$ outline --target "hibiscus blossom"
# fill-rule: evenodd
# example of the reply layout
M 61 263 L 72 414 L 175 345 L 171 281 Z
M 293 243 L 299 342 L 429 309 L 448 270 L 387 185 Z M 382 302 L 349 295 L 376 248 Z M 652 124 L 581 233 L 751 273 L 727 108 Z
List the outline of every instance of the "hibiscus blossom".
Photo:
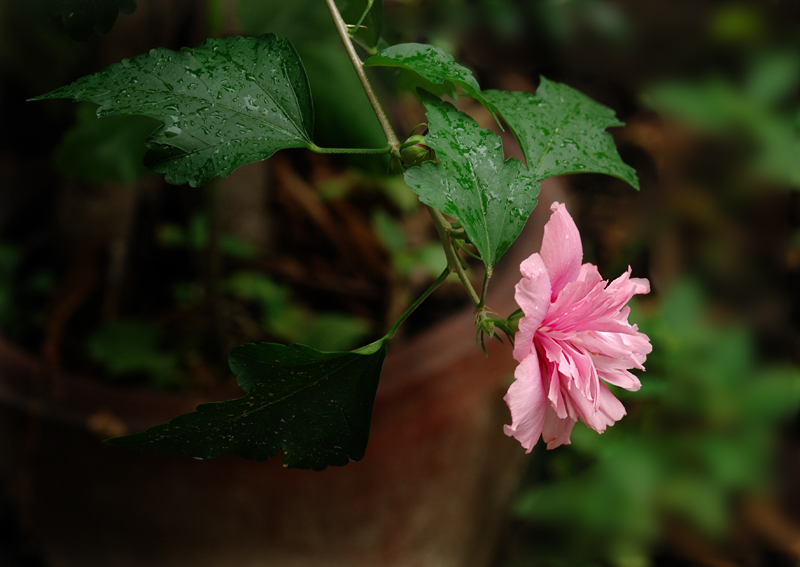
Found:
M 610 283 L 602 279 L 595 265 L 582 264 L 582 248 L 578 229 L 563 204 L 553 203 L 551 217 L 545 226 L 541 252 L 532 255 L 519 266 L 523 277 L 516 286 L 515 298 L 524 315 L 519 321 L 513 355 L 519 364 L 515 372 L 515 380 L 504 398 L 511 411 L 512 424 L 504 426 L 505 433 L 516 438 L 529 453 L 541 435 L 550 449 L 569 442 L 573 426 L 578 419 L 600 433 L 625 415 L 625 408 L 605 384 L 615 385 L 630 390 L 638 390 L 642 384 L 628 369 L 642 369 L 647 354 L 651 352 L 649 338 L 628 322 L 630 309 L 626 305 L 633 295 L 649 293 L 649 280 L 630 277 L 631 269 Z

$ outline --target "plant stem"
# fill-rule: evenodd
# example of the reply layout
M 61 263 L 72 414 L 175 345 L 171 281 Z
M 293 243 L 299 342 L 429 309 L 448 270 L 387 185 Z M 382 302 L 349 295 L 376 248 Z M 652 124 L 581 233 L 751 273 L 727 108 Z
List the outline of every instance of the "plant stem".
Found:
M 336 5 L 334 0 L 325 0 L 327 6 L 330 12 L 336 28 L 364 90 L 383 130 L 387 140 L 387 144 L 393 152 L 398 150 L 400 143 L 364 71 L 363 64 L 355 50 L 355 48 L 348 32 L 347 26 L 342 17 Z
M 475 306 L 478 307 L 481 301 L 468 278 L 455 249 L 452 241 L 450 235 L 451 228 L 441 212 L 434 208 L 426 205 L 429 213 L 432 218 L 447 258 L 448 266 L 451 271 L 456 273 L 459 279 L 466 289 L 469 296 Z
M 354 30 L 354 34 L 356 33 L 366 17 L 373 5 L 374 0 L 367 0 L 367 7 L 363 12 L 360 18 L 354 26 L 353 25 Z
M 483 284 L 481 292 L 480 303 L 476 307 L 477 310 L 482 310 L 485 308 L 486 296 L 487 296 L 488 284 L 493 272 L 492 268 L 487 267 L 485 272 Z
M 395 154 L 399 152 L 400 142 L 395 133 L 388 118 L 375 93 L 364 70 L 363 64 L 356 51 L 346 25 L 336 5 L 334 0 L 325 0 L 337 30 L 369 101 L 377 117 L 386 137 L 390 153 Z M 448 272 L 455 272 L 467 291 L 476 308 L 481 305 L 481 299 L 477 294 L 466 274 L 449 234 L 451 229 L 449 224 L 440 211 L 426 205 L 435 225 L 448 260 Z M 399 323 L 395 323 L 388 336 L 391 336 Z M 427 292 L 421 299 L 427 297 Z M 419 303 L 414 303 L 414 308 Z M 400 320 L 404 320 L 405 314 Z
M 388 340 L 392 338 L 401 324 L 420 306 L 423 301 L 448 278 L 452 272 L 451 268 L 448 266 L 429 288 L 401 315 L 386 334 L 384 338 Z
M 392 149 L 392 146 L 388 145 L 382 148 L 371 148 L 367 149 L 355 148 L 323 148 L 311 143 L 309 149 L 313 152 L 320 154 L 373 154 L 382 155 L 391 153 Z

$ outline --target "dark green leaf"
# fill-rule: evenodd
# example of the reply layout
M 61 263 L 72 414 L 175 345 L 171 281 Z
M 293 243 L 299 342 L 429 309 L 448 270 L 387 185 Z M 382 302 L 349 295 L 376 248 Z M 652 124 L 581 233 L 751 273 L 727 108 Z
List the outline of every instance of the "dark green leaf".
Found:
M 288 467 L 321 470 L 330 465 L 341 466 L 364 456 L 368 439 L 373 405 L 382 366 L 386 353 L 386 343 L 383 339 L 364 348 L 349 352 L 321 352 L 303 345 L 247 344 L 233 349 L 229 360 L 232 371 L 238 376 L 238 383 L 248 393 L 244 398 L 198 405 L 197 411 L 179 416 L 168 423 L 153 427 L 141 433 L 110 439 L 107 444 L 137 449 L 152 449 L 162 453 L 187 455 L 210 459 L 226 453 L 263 461 L 283 450 L 283 464 Z
M 382 0 L 373 0 L 372 5 L 361 23 L 361 26 L 354 35 L 364 43 L 367 47 L 374 48 L 378 43 L 381 37 L 382 30 L 383 8 Z M 356 24 L 369 5 L 369 0 L 347 0 L 346 6 L 340 8 L 342 17 L 347 24 L 352 25 Z
M 46 0 L 47 7 L 50 15 L 61 20 L 67 32 L 75 39 L 86 39 L 94 33 L 104 34 L 110 31 L 120 11 L 125 14 L 132 14 L 136 9 L 136 0 Z
M 225 176 L 243 164 L 266 159 L 279 149 L 310 146 L 313 126 L 313 111 L 307 79 L 299 57 L 288 40 L 270 34 L 255 38 L 232 37 L 206 40 L 196 49 L 177 52 L 161 48 L 111 66 L 100 72 L 36 99 L 69 98 L 101 104 L 98 115 L 146 115 L 164 122 L 148 141 L 145 165 L 164 175 L 169 183 L 202 186 L 216 175 Z
M 394 67 L 413 72 L 423 79 L 423 81 L 406 81 L 406 87 L 414 92 L 417 85 L 432 93 L 440 96 L 444 94 L 454 96 L 457 85 L 461 87 L 465 94 L 476 99 L 491 110 L 491 107 L 481 93 L 479 85 L 469 69 L 457 63 L 452 56 L 441 49 L 426 44 L 406 43 L 392 46 L 369 58 L 364 63 L 365 67 L 375 66 Z
M 496 109 L 513 132 L 523 152 L 529 169 L 538 181 L 557 175 L 588 172 L 608 174 L 623 180 L 638 189 L 639 184 L 634 170 L 622 161 L 615 147 L 613 139 L 604 129 L 608 127 L 624 125 L 617 120 L 613 111 L 569 86 L 542 79 L 535 95 L 521 92 L 485 91 L 484 96 Z
M 410 168 L 405 174 L 405 180 L 423 202 L 451 216 L 461 223 L 487 267 L 493 267 L 518 236 L 537 201 L 540 186 L 534 175 L 518 160 L 512 158 L 504 162 L 501 138 L 492 132 L 479 127 L 475 121 L 449 104 L 427 95 L 424 99 L 428 117 L 430 134 L 426 138 L 426 143 L 435 150 L 438 163 L 426 162 L 420 167 Z
M 86 104 L 79 107 L 75 126 L 65 133 L 55 153 L 55 162 L 59 169 L 70 177 L 78 177 L 91 183 L 115 182 L 120 183 L 130 183 L 149 173 L 142 163 L 146 151 L 145 142 L 148 137 L 158 126 L 158 122 L 144 116 L 112 116 L 101 119 L 97 118 L 96 105 Z

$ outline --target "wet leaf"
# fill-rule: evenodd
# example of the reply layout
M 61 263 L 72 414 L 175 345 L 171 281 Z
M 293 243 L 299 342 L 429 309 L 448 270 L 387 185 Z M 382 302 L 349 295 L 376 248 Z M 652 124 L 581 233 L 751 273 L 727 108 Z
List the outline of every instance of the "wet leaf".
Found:
M 388 67 L 395 67 L 415 73 L 422 81 L 417 80 L 405 81 L 405 87 L 414 92 L 417 86 L 439 96 L 446 94 L 451 97 L 455 95 L 456 87 L 461 87 L 466 95 L 474 98 L 491 110 L 491 106 L 482 95 L 479 85 L 470 70 L 456 62 L 453 57 L 441 49 L 430 45 L 414 43 L 405 43 L 392 46 L 369 58 L 364 63 L 365 67 L 383 66 Z
M 133 14 L 137 6 L 135 0 L 46 0 L 47 9 L 52 16 L 60 19 L 69 35 L 75 39 L 88 39 L 93 33 L 104 34 L 110 31 L 120 12 L 128 15 Z
M 450 104 L 429 95 L 424 97 L 430 132 L 425 142 L 436 151 L 437 162 L 424 162 L 421 166 L 409 169 L 405 174 L 405 181 L 419 196 L 423 202 L 459 220 L 487 267 L 493 267 L 518 236 L 537 202 L 539 184 L 533 173 L 527 170 L 523 164 L 514 158 L 504 161 L 501 139 L 491 131 L 480 127 L 472 118 L 457 110 Z
M 617 151 L 612 137 L 604 130 L 609 127 L 623 125 L 615 116 L 613 111 L 567 85 L 549 81 L 542 77 L 535 95 L 521 92 L 485 91 L 484 95 L 506 122 L 514 134 L 524 154 L 528 167 L 538 181 L 557 175 L 577 173 L 604 173 L 618 178 L 638 189 L 639 184 L 634 170 L 622 161 Z
M 271 34 L 255 38 L 232 37 L 206 40 L 197 48 L 177 52 L 160 48 L 120 63 L 35 99 L 69 98 L 99 104 L 98 115 L 144 115 L 160 120 L 164 124 L 148 139 L 145 165 L 166 176 L 167 181 L 175 184 L 188 183 L 194 187 L 203 185 L 216 175 L 225 176 L 241 165 L 266 159 L 279 149 L 310 146 L 313 127 L 313 111 L 307 78 L 300 59 L 289 41 Z
M 368 439 L 373 405 L 382 366 L 387 350 L 386 340 L 382 340 L 357 350 L 348 352 L 323 352 L 298 344 L 287 346 L 272 343 L 248 344 L 235 348 L 229 358 L 230 366 L 247 395 L 239 399 L 198 405 L 195 412 L 185 414 L 140 433 L 106 440 L 108 444 L 136 449 L 151 449 L 161 453 L 181 454 L 208 459 L 227 453 L 250 459 L 265 460 L 283 450 L 283 464 L 288 467 L 321 470 L 330 465 L 341 466 L 364 456 Z

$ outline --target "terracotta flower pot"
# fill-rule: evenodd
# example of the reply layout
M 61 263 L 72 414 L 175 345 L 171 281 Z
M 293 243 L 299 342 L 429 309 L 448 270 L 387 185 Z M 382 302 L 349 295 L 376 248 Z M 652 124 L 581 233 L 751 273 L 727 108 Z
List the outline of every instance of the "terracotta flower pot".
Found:
M 471 311 L 465 311 L 405 344 L 389 350 L 375 406 L 369 446 L 364 460 L 319 472 L 284 469 L 279 457 L 260 463 L 227 456 L 209 461 L 104 446 L 97 431 L 122 423 L 132 432 L 194 409 L 204 399 L 114 388 L 82 377 L 59 376 L 46 385 L 47 396 L 35 393 L 39 372 L 38 363 L 0 339 L 0 465 L 13 490 L 27 532 L 40 545 L 47 560 L 57 567 L 267 566 L 478 566 L 488 564 L 523 462 L 523 452 L 518 443 L 503 434 L 502 425 L 510 420 L 502 397 L 515 367 L 510 347 L 491 341 L 487 359 L 475 345 Z M 490 306 L 505 315 L 514 309 L 513 292 L 519 259 L 538 249 L 542 215 L 536 215 L 496 276 Z M 548 213 L 546 202 L 536 212 Z

